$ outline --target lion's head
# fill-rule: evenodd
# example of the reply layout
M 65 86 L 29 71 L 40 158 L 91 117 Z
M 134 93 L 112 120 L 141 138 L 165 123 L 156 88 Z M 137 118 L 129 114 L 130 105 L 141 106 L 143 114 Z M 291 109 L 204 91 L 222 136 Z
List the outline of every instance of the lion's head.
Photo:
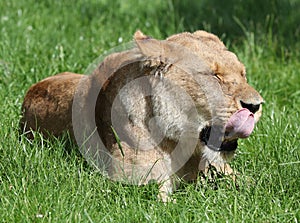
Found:
M 210 163 L 214 163 L 218 168 L 222 168 L 223 163 L 229 161 L 237 147 L 237 142 L 238 138 L 247 138 L 251 133 L 255 124 L 261 116 L 263 99 L 258 92 L 247 83 L 245 66 L 239 61 L 236 55 L 228 50 L 218 37 L 210 33 L 203 31 L 197 31 L 193 33 L 184 33 L 171 36 L 166 40 L 181 44 L 192 52 L 199 56 L 212 71 L 209 75 L 216 79 L 221 91 L 217 92 L 222 94 L 221 106 L 216 106 L 216 110 L 211 118 L 217 118 L 219 120 L 213 124 L 211 119 L 205 127 L 201 126 L 200 135 L 200 141 L 204 144 L 203 155 L 200 165 L 200 169 L 204 169 Z M 217 90 L 216 88 L 211 88 L 211 93 Z M 212 107 L 216 104 L 212 102 Z
M 245 66 L 238 59 L 236 55 L 228 50 L 222 42 L 213 34 L 202 31 L 197 31 L 193 33 L 182 33 L 171 36 L 164 41 L 157 41 L 146 36 L 139 32 L 135 33 L 135 39 L 142 52 L 147 55 L 147 58 L 153 62 L 159 58 L 159 69 L 166 79 L 170 80 L 176 87 L 176 92 L 179 88 L 183 88 L 192 99 L 201 118 L 197 118 L 200 139 L 206 146 L 215 151 L 228 152 L 234 151 L 237 147 L 237 138 L 247 138 L 251 133 L 255 124 L 259 119 L 261 115 L 263 99 L 258 92 L 247 83 Z M 169 114 L 164 117 L 167 126 L 174 122 L 173 116 L 169 111 L 169 106 L 165 111 L 162 105 L 159 112 Z M 183 100 L 178 99 L 177 104 L 182 104 L 187 107 Z M 169 94 L 163 89 L 159 90 L 165 94 Z M 172 132 L 171 128 L 165 132 Z M 182 112 L 186 108 L 180 108 Z M 171 94 L 175 95 L 172 89 Z M 171 97 L 166 100 L 172 100 Z M 181 126 L 180 122 L 177 126 Z M 179 122 L 184 121 L 179 119 Z
M 215 35 L 202 31 L 197 31 L 192 34 L 188 33 L 178 34 L 170 37 L 166 40 L 176 42 L 188 48 L 202 58 L 212 71 L 212 75 L 218 82 L 221 88 L 224 98 L 223 109 L 222 107 L 217 111 L 218 115 L 223 121 L 225 123 L 225 134 L 222 138 L 222 142 L 219 148 L 214 145 L 218 139 L 214 138 L 209 145 L 208 143 L 212 129 L 212 125 L 208 125 L 200 131 L 200 139 L 209 147 L 215 150 L 224 151 L 236 150 L 237 144 L 237 138 L 244 138 L 250 135 L 255 124 L 261 116 L 262 106 L 263 100 L 259 93 L 247 83 L 245 66 L 238 60 L 236 55 L 228 50 L 225 46 Z M 215 130 L 214 134 L 218 134 Z M 215 89 L 211 89 L 213 92 Z M 216 128 L 217 131 L 220 129 Z

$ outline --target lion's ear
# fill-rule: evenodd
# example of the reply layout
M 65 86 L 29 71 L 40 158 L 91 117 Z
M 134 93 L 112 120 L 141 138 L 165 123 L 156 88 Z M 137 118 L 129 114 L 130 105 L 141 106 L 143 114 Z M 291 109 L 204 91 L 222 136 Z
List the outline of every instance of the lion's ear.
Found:
M 145 36 L 144 34 L 139 31 L 134 35 L 136 36 L 135 41 L 137 47 L 139 51 L 144 57 L 147 64 L 150 64 L 150 67 L 156 68 L 158 66 L 163 66 L 170 67 L 170 65 L 175 66 L 187 73 L 192 74 L 207 74 L 211 73 L 210 69 L 206 63 L 192 50 L 188 47 L 187 47 L 179 41 L 159 40 Z
M 137 41 L 141 40 L 150 39 L 151 37 L 146 35 L 139 30 L 137 30 L 134 35 L 134 40 Z

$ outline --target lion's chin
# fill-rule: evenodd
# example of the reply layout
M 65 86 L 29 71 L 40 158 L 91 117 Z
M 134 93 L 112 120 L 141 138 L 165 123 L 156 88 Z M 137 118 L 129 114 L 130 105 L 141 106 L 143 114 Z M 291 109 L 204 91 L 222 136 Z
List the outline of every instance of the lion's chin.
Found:
M 208 127 L 203 128 L 199 136 L 200 140 L 210 149 L 216 151 L 235 151 L 237 148 L 238 144 L 238 140 L 237 138 L 233 139 L 228 139 L 221 137 L 210 138 L 211 134 L 212 128 L 211 126 L 206 126 Z M 219 139 L 222 138 L 223 140 Z

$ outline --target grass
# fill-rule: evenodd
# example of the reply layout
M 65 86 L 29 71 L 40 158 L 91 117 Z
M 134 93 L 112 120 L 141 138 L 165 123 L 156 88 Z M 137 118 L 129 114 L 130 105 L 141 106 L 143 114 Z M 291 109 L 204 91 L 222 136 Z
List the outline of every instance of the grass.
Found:
M 179 1 L 164 1 L 154 0 L 151 4 L 139 0 L 121 1 L 57 1 L 10 0 L 0 2 L 0 117 L 1 121 L 0 142 L 0 214 L 2 222 L 253 222 L 300 222 L 300 152 L 299 148 L 300 132 L 300 75 L 299 48 L 298 1 L 271 1 L 271 6 L 257 7 L 255 1 L 247 1 L 247 7 L 237 0 L 232 11 L 229 5 L 211 4 L 216 1 L 204 1 L 200 4 L 190 0 L 183 4 Z M 266 102 L 263 116 L 254 133 L 249 139 L 241 141 L 237 156 L 231 165 L 242 174 L 238 177 L 239 191 L 231 182 L 224 179 L 217 182 L 217 189 L 209 184 L 186 185 L 174 195 L 178 203 L 163 204 L 156 201 L 157 185 L 153 184 L 141 188 L 111 182 L 100 175 L 97 171 L 86 165 L 85 161 L 76 153 L 76 147 L 66 152 L 67 140 L 46 140 L 38 135 L 32 143 L 18 133 L 18 126 L 21 104 L 25 93 L 30 85 L 46 77 L 66 70 L 82 73 L 94 59 L 110 48 L 131 40 L 133 32 L 140 29 L 149 35 L 160 38 L 182 31 L 191 31 L 204 28 L 218 34 L 247 67 L 248 79 L 251 84 L 260 91 Z M 208 13 L 210 7 L 213 13 Z

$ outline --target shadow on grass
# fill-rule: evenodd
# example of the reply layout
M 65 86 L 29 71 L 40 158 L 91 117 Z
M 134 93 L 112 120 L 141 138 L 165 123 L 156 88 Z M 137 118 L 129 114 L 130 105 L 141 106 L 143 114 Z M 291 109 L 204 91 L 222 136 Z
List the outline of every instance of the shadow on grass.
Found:
M 245 37 L 246 33 L 244 32 L 254 32 L 263 39 L 266 34 L 272 35 L 279 42 L 292 47 L 292 46 L 300 36 L 300 13 L 300 1 L 294 0 L 276 0 L 264 1 L 246 0 L 248 1 L 236 0 L 219 1 L 217 0 L 205 0 L 201 1 L 195 0 L 185 0 L 187 1 L 174 0 L 173 3 L 179 17 L 184 18 L 184 27 L 193 30 L 203 28 L 220 36 L 226 34 L 225 38 L 231 38 Z

